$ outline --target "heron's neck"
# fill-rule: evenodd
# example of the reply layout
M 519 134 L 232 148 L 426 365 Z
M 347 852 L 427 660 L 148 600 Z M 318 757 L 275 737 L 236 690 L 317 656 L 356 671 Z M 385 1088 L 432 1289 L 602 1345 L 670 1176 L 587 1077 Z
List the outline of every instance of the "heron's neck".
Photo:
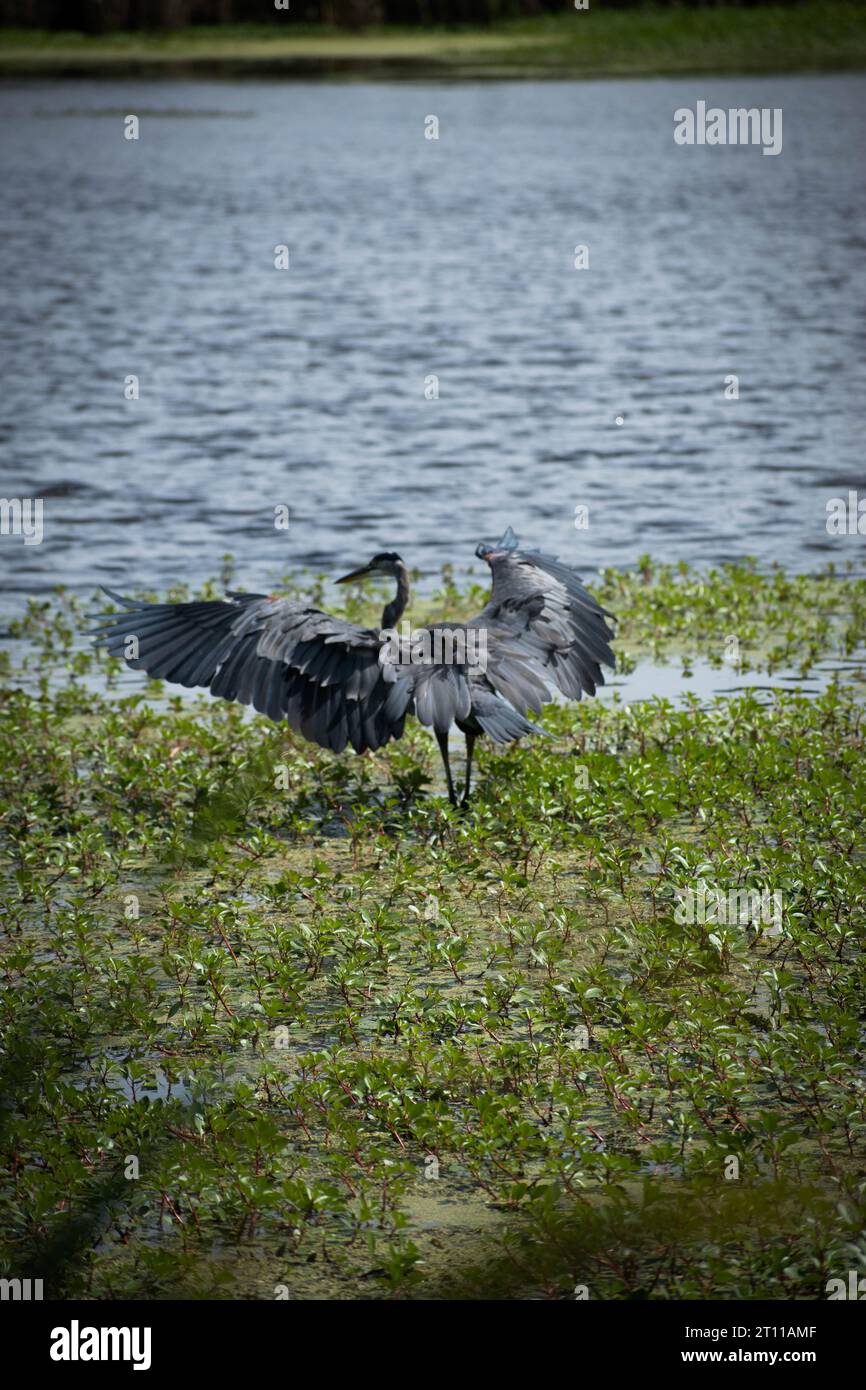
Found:
M 399 563 L 396 576 L 397 589 L 394 599 L 384 608 L 382 618 L 382 629 L 393 629 L 399 621 L 408 604 L 410 593 L 409 577 L 405 564 Z

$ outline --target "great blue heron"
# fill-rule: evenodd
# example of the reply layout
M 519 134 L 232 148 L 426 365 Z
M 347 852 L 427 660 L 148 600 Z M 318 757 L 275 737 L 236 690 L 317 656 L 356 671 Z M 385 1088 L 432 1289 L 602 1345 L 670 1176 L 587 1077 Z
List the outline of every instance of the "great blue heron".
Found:
M 552 556 L 520 548 L 510 527 L 497 546 L 480 544 L 475 552 L 492 571 L 492 595 L 480 614 L 466 623 L 434 623 L 401 638 L 394 630 L 409 602 L 409 572 L 396 552 L 381 552 L 336 582 L 346 584 L 369 575 L 388 575 L 396 581 L 396 595 L 385 607 L 380 628 L 364 628 L 292 598 L 230 591 L 225 600 L 164 604 L 135 601 L 105 590 L 125 611 L 103 618 L 95 634 L 112 655 L 125 658 L 130 668 L 188 687 L 209 687 L 214 695 L 248 704 L 277 722 L 284 719 L 307 739 L 339 753 L 350 743 L 357 753 L 377 748 L 402 735 L 407 714 L 434 731 L 442 756 L 451 804 L 458 804 L 448 754 L 448 731 L 455 725 L 466 737 L 466 772 L 462 804 L 469 798 L 474 742 L 481 733 L 502 744 L 542 730 L 527 718 L 551 698 L 554 688 L 573 700 L 605 683 L 600 665 L 614 666 L 606 611 L 592 598 L 572 568 Z

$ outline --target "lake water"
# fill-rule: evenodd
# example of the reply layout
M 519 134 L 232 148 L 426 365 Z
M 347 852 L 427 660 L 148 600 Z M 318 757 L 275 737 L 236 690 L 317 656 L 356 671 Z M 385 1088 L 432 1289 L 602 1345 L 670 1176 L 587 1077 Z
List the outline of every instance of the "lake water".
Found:
M 705 564 L 747 554 L 802 570 L 851 559 L 862 570 L 866 538 L 827 535 L 826 501 L 866 485 L 864 462 L 864 252 L 866 248 L 866 76 L 429 85 L 229 82 L 10 83 L 0 87 L 0 270 L 4 301 L 0 427 L 3 496 L 44 498 L 44 542 L 0 536 L 3 613 L 55 584 L 159 587 L 218 574 L 223 553 L 235 554 L 238 587 L 267 588 L 288 567 L 341 572 L 380 548 L 396 548 L 429 579 L 445 561 L 467 564 L 479 537 L 495 537 L 506 526 L 583 567 L 630 565 L 642 553 Z M 673 141 L 673 111 L 697 103 L 783 108 L 783 153 L 772 159 L 755 147 L 680 147 Z M 139 141 L 124 140 L 124 115 L 140 117 Z M 274 507 L 290 507 L 289 531 L 274 529 Z M 575 245 L 589 246 L 589 269 L 574 269 Z M 274 247 L 289 247 L 289 270 L 274 268 Z M 727 375 L 739 376 L 739 400 L 724 398 Z M 127 376 L 139 377 L 139 400 L 123 398 Z M 439 140 L 424 139 L 427 116 L 438 116 Z M 577 505 L 589 507 L 588 529 L 574 529 Z M 425 399 L 425 381 L 436 376 L 440 398 Z

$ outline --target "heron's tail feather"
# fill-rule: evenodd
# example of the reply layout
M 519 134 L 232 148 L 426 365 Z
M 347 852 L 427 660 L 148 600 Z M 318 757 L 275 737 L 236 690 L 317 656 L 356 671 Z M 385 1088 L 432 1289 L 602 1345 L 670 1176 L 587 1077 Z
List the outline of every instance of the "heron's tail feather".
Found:
M 472 714 L 485 733 L 496 743 L 507 743 L 529 734 L 537 734 L 547 737 L 551 737 L 547 730 L 531 721 L 509 704 L 506 700 L 495 694 L 479 691 L 474 696 L 472 706 Z
M 414 683 L 415 712 L 420 722 L 440 733 L 446 733 L 457 720 L 466 718 L 470 715 L 471 699 L 469 686 L 465 673 L 460 667 L 435 666 L 419 672 Z

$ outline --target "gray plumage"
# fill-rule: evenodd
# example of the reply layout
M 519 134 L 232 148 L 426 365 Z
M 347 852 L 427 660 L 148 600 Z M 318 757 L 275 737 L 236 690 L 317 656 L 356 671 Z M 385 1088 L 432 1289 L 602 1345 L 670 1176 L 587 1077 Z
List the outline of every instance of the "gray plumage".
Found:
M 444 760 L 450 799 L 456 802 L 448 755 L 448 731 L 455 726 L 467 736 L 467 771 L 463 802 L 468 799 L 474 741 L 481 733 L 502 744 L 542 730 L 530 720 L 558 690 L 571 700 L 594 694 L 604 680 L 601 665 L 615 666 L 606 613 L 589 594 L 573 570 L 555 557 L 520 548 L 510 528 L 497 546 L 480 545 L 475 553 L 491 567 L 492 595 L 481 613 L 468 623 L 432 624 L 413 632 L 411 644 L 393 631 L 409 601 L 409 575 L 403 560 L 393 552 L 379 553 L 366 565 L 337 581 L 344 584 L 369 574 L 388 574 L 398 582 L 396 595 L 383 611 L 381 628 L 364 628 L 290 598 L 230 591 L 224 600 L 161 605 L 135 601 L 105 590 L 123 611 L 104 617 L 95 633 L 98 641 L 133 669 L 187 687 L 208 687 L 214 695 L 248 704 L 274 721 L 284 720 L 306 739 L 339 753 L 350 743 L 356 752 L 377 749 L 403 733 L 406 718 L 412 714 L 435 733 Z M 420 654 L 414 644 L 420 638 L 428 650 Z

